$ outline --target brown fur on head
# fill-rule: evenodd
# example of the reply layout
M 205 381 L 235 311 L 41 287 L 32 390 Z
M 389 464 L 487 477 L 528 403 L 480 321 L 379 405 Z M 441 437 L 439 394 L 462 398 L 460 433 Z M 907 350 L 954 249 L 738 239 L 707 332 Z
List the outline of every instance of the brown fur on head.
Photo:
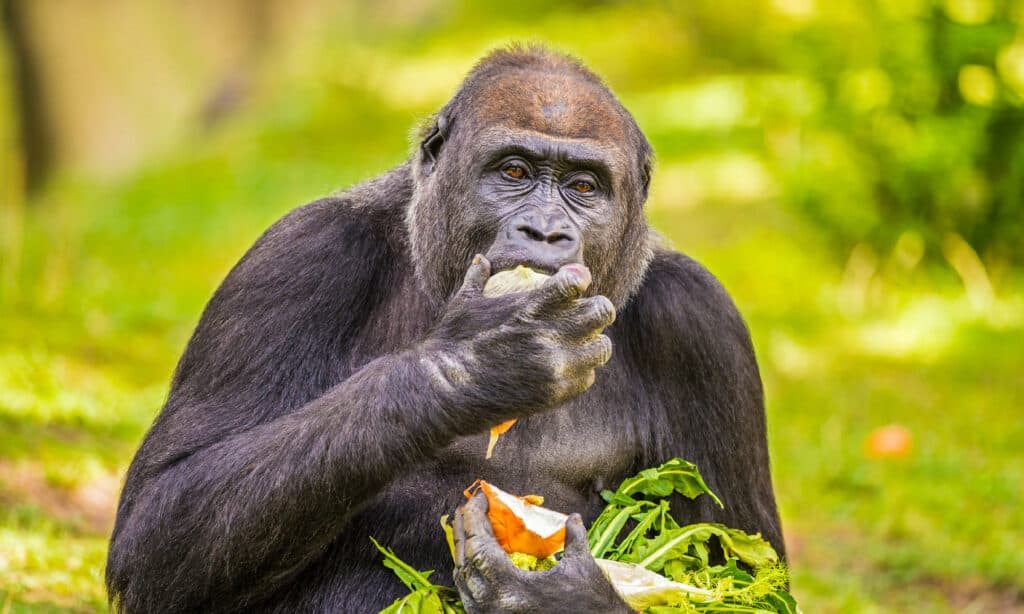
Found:
M 639 286 L 652 253 L 650 234 L 642 213 L 650 179 L 652 149 L 632 117 L 596 75 L 569 56 L 538 47 L 514 46 L 492 52 L 471 71 L 453 97 L 434 117 L 424 132 L 412 164 L 417 188 L 407 217 L 417 275 L 428 294 L 441 302 L 457 289 L 473 254 L 485 252 L 497 229 L 472 221 L 479 155 L 487 146 L 528 134 L 551 139 L 579 140 L 606 153 L 614 170 L 613 191 L 618 208 L 604 245 L 583 240 L 585 260 L 593 274 L 592 294 L 605 294 L 620 308 Z

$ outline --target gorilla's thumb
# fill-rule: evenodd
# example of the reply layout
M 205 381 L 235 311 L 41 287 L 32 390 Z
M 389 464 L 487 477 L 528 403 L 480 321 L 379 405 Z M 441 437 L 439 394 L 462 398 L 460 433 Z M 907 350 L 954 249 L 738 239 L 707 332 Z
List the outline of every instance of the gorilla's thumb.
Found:
M 565 557 L 590 557 L 587 533 L 581 517 L 578 513 L 572 513 L 566 521 L 566 534 L 564 552 Z
M 458 294 L 461 296 L 476 296 L 481 295 L 484 287 L 490 276 L 490 262 L 483 256 L 477 253 L 474 257 L 466 274 L 461 288 Z

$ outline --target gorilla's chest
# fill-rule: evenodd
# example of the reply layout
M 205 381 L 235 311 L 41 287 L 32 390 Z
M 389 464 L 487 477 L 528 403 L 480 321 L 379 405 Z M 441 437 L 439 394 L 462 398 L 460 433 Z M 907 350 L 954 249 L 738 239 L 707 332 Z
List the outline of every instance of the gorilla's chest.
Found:
M 406 561 L 421 569 L 449 570 L 452 562 L 438 522 L 464 502 L 463 491 L 477 479 L 484 479 L 513 494 L 539 494 L 545 498 L 545 507 L 566 513 L 578 512 L 589 525 L 606 505 L 599 492 L 605 488 L 614 489 L 621 480 L 637 471 L 644 446 L 649 444 L 653 419 L 650 413 L 660 400 L 643 397 L 655 387 L 641 384 L 637 373 L 629 373 L 615 358 L 598 372 L 595 385 L 579 397 L 549 412 L 520 420 L 498 441 L 492 459 L 485 459 L 488 433 L 458 439 L 427 462 L 409 470 L 388 485 L 355 519 L 337 545 L 338 560 L 351 561 L 358 556 L 367 574 L 380 573 L 379 554 L 369 546 L 369 535 L 394 548 Z M 447 584 L 449 575 L 447 571 L 438 573 L 436 580 Z
M 643 405 L 626 393 L 619 381 L 623 375 L 613 362 L 600 372 L 594 386 L 582 395 L 549 412 L 521 419 L 498 440 L 492 459 L 485 459 L 488 433 L 461 438 L 453 443 L 438 456 L 434 464 L 435 471 L 458 484 L 457 491 L 478 479 L 484 479 L 516 494 L 540 494 L 546 498 L 547 506 L 561 511 L 587 513 L 591 505 L 604 505 L 597 495 L 601 489 L 612 487 L 634 468 L 643 435 L 641 431 L 650 421 L 638 413 Z

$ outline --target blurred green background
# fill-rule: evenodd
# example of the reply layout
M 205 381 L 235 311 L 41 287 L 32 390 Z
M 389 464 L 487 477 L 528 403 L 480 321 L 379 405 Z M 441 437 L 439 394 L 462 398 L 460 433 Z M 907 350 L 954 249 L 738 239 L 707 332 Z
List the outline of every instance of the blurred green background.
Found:
M 163 399 L 176 360 L 213 289 L 259 233 L 289 209 L 400 164 L 409 151 L 413 127 L 441 105 L 483 52 L 513 40 L 540 41 L 575 54 L 606 78 L 652 140 L 658 157 L 647 213 L 677 248 L 704 262 L 730 290 L 750 325 L 766 384 L 775 481 L 791 555 L 794 591 L 806 612 L 1024 612 L 1024 272 L 1024 1 L 968 0 L 718 0 L 477 4 L 423 0 L 341 3 L 318 0 L 4 0 L 0 60 L 0 612 L 102 610 L 105 549 L 122 474 Z

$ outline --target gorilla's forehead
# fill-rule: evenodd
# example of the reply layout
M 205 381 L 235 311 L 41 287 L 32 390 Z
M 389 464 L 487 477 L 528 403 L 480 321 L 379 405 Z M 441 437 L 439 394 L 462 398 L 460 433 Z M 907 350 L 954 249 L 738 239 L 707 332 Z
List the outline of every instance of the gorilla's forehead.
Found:
M 628 130 L 624 111 L 612 95 L 602 86 L 571 75 L 523 70 L 504 74 L 496 77 L 482 87 L 474 106 L 475 115 L 484 126 L 501 125 L 528 130 L 556 137 L 616 142 L 622 143 L 628 139 Z

